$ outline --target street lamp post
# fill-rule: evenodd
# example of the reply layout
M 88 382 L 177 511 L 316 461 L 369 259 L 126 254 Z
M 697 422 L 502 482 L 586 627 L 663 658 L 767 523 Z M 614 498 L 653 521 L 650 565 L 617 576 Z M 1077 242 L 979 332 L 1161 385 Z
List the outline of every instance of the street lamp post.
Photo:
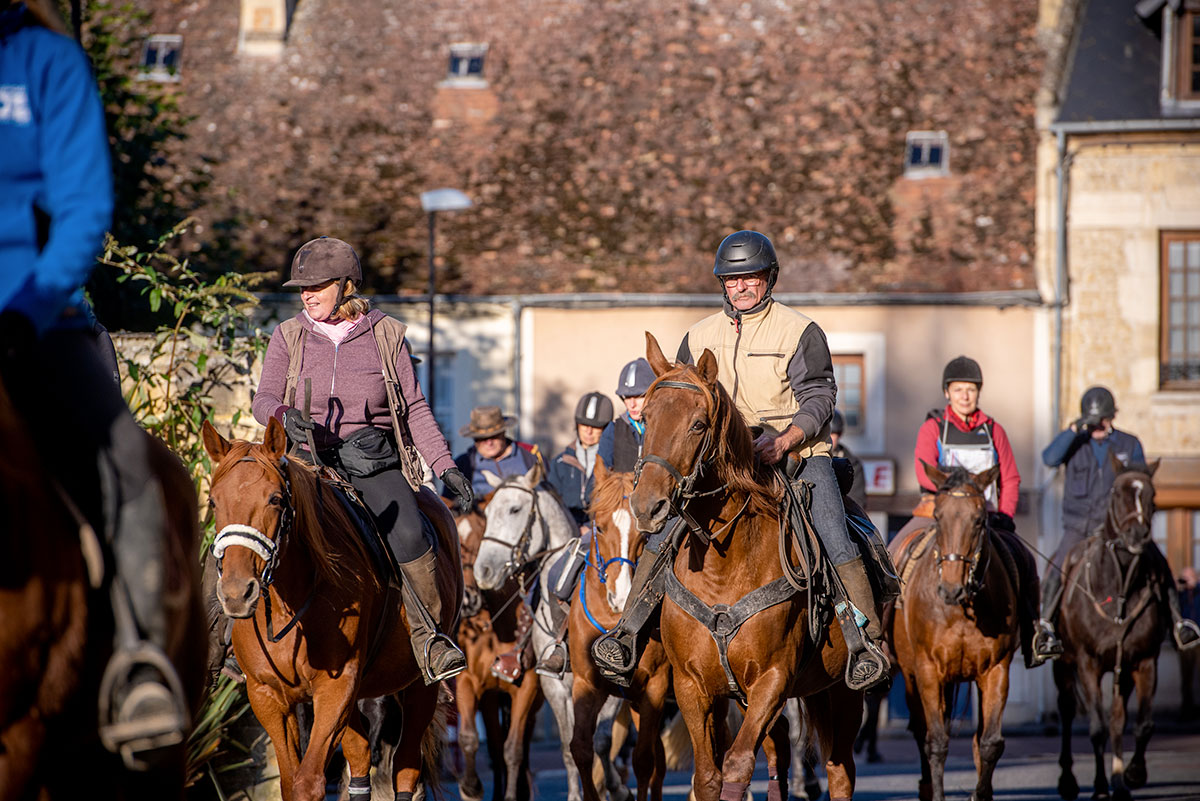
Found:
M 428 214 L 428 299 L 429 335 L 427 354 L 428 362 L 425 392 L 431 411 L 435 408 L 436 393 L 435 374 L 435 302 L 436 282 L 435 259 L 435 220 L 437 212 L 464 210 L 472 207 L 472 201 L 461 191 L 450 188 L 441 188 L 420 193 L 421 208 Z

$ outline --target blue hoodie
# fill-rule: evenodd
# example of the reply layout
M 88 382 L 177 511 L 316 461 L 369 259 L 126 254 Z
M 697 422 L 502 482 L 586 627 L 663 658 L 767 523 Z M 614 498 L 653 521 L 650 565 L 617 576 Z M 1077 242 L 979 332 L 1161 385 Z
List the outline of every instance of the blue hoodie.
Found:
M 0 15 L 0 310 L 15 310 L 28 316 L 40 333 L 66 321 L 59 318 L 66 309 L 82 303 L 82 291 L 111 220 L 113 203 L 111 170 L 102 104 L 85 54 L 75 41 L 34 24 L 23 4 L 16 4 Z M 76 325 L 86 325 L 86 317 L 76 314 Z

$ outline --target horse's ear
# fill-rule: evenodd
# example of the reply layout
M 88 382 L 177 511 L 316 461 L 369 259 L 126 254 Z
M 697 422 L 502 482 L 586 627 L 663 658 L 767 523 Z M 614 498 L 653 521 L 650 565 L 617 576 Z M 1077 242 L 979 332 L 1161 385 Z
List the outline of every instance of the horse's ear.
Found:
M 645 332 L 646 342 L 646 354 L 647 360 L 656 376 L 661 376 L 671 369 L 671 365 L 664 355 L 656 338 L 648 331 Z
M 987 489 L 997 480 L 1000 472 L 1000 465 L 996 464 L 987 470 L 981 473 L 973 475 L 973 482 L 976 487 L 981 493 L 985 493 Z
M 947 474 L 943 472 L 936 466 L 930 464 L 921 459 L 920 461 L 923 466 L 924 472 L 936 488 L 940 488 L 947 480 Z
M 501 477 L 489 470 L 481 470 L 482 473 L 486 482 L 494 489 L 500 486 L 503 481 Z
M 1114 474 L 1118 474 L 1124 470 L 1125 466 L 1115 455 L 1112 448 L 1107 449 L 1107 456 L 1110 467 Z
M 1161 458 L 1156 460 L 1152 463 L 1147 463 L 1147 474 L 1152 477 L 1155 473 L 1159 467 L 1161 462 Z
M 215 428 L 207 419 L 202 422 L 202 439 L 204 447 L 214 464 L 220 462 L 229 451 L 230 443 Z
M 717 361 L 715 356 L 711 350 L 706 348 L 697 363 L 697 369 L 704 381 L 709 385 L 715 385 L 717 381 L 718 369 Z
M 263 444 L 268 452 L 273 458 L 278 459 L 283 457 L 287 448 L 287 436 L 283 424 L 279 422 L 277 418 L 271 417 L 268 422 L 264 437 Z
M 545 476 L 545 472 L 541 460 L 537 459 L 533 465 L 526 473 L 524 477 L 531 489 L 538 486 L 542 481 Z
M 609 472 L 602 458 L 597 454 L 593 470 L 593 478 L 597 486 L 608 477 Z

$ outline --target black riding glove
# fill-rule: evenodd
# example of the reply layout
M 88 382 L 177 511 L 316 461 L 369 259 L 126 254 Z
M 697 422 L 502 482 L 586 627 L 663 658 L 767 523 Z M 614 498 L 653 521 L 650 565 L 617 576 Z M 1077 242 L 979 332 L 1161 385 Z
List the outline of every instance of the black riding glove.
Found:
M 445 470 L 440 477 L 443 482 L 453 493 L 457 500 L 456 506 L 461 514 L 465 514 L 470 511 L 474 503 L 474 496 L 471 484 L 459 468 L 452 467 Z
M 37 339 L 36 330 L 31 320 L 23 314 L 12 310 L 7 310 L 0 314 L 0 368 L 5 374 L 21 372 L 21 368 L 28 367 Z
M 294 407 L 286 409 L 282 416 L 282 421 L 287 435 L 294 442 L 308 444 L 308 432 L 315 431 L 316 424 L 310 420 L 304 420 L 300 411 Z

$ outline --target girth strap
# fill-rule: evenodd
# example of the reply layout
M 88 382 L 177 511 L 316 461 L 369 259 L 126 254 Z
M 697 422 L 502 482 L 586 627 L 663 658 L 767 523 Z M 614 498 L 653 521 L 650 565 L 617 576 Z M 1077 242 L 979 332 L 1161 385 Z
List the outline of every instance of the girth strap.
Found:
M 710 608 L 680 582 L 673 569 L 668 568 L 664 576 L 666 593 L 679 607 L 707 629 L 715 641 L 720 661 L 726 676 L 728 689 L 744 707 L 748 701 L 734 674 L 728 659 L 728 646 L 745 622 L 759 612 L 784 602 L 796 594 L 797 590 L 786 577 L 781 577 L 762 587 L 755 589 L 732 605 L 718 604 Z

